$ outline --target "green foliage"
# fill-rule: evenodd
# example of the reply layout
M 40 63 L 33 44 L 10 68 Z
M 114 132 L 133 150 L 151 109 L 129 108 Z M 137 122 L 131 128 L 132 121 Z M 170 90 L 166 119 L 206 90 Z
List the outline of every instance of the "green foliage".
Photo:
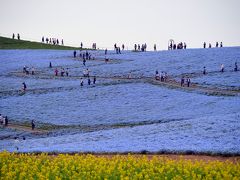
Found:
M 13 39 L 9 38 L 3 37 L 0 36 L 0 49 L 48 49 L 65 50 L 77 50 L 81 48 L 75 47 L 66 46 L 58 45 L 54 45 L 43 43 L 29 41 Z

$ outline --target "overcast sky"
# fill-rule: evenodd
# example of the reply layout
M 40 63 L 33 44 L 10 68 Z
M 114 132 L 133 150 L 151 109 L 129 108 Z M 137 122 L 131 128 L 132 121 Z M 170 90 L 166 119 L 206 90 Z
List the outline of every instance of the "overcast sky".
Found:
M 216 41 L 222 41 L 225 46 L 240 46 L 240 0 L 0 0 L 0 36 L 12 36 L 12 33 L 20 33 L 22 39 L 35 40 L 40 41 L 42 36 L 49 37 L 63 38 L 66 44 L 79 46 L 81 41 L 85 46 L 89 46 L 95 41 L 98 47 L 103 48 L 112 48 L 114 43 L 120 44 L 124 43 L 129 49 L 133 49 L 134 43 L 141 44 L 146 42 L 151 50 L 155 42 L 157 45 L 157 49 L 167 49 L 168 39 L 173 39 L 177 42 L 183 41 L 191 48 L 202 47 L 203 41 L 210 42 L 215 45 Z

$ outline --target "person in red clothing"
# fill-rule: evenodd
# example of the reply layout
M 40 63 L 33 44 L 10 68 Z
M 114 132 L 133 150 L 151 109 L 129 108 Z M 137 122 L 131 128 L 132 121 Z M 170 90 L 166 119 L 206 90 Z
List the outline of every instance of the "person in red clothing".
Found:
M 55 76 L 58 76 L 58 69 L 56 67 L 55 72 Z

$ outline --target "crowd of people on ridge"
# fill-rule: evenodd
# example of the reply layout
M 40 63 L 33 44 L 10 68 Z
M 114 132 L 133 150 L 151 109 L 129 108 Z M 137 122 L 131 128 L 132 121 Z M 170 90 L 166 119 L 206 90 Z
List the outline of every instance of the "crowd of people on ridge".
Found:
M 138 44 L 134 44 L 134 51 L 142 51 L 142 52 L 146 51 L 147 47 L 147 46 L 146 42 L 144 45 L 143 43 L 140 47 L 140 44 L 136 45 Z
M 46 39 L 43 35 L 42 39 L 42 43 L 50 44 L 55 45 L 60 45 L 60 42 L 58 38 L 50 38 L 46 37 Z M 64 42 L 62 38 L 61 43 L 61 45 L 64 45 Z
M 20 40 L 20 34 L 18 32 L 17 37 L 17 39 Z M 13 32 L 12 39 L 15 39 L 15 34 Z
M 215 47 L 218 48 L 219 47 L 223 47 L 223 43 L 221 41 L 219 45 L 219 42 L 216 42 L 216 43 Z M 210 43 L 209 42 L 208 48 L 212 48 L 212 44 Z M 203 43 L 203 48 L 206 48 L 206 42 Z
M 184 42 L 185 43 L 181 42 L 177 44 L 176 44 L 172 42 L 171 42 L 168 48 L 168 50 L 172 50 L 181 49 L 186 49 L 187 47 L 186 43 Z

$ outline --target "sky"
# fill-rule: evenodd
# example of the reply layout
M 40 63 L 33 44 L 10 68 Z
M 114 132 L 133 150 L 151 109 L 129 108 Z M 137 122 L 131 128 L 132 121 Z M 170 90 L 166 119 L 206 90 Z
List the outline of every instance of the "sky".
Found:
M 223 42 L 223 46 L 240 46 L 240 0 L 0 0 L 0 36 L 12 37 L 12 33 L 20 33 L 21 39 L 41 41 L 42 36 L 63 39 L 66 45 L 80 46 L 80 43 L 83 42 L 84 47 L 90 47 L 93 43 L 97 43 L 98 48 L 104 48 L 112 49 L 115 42 L 120 47 L 123 43 L 129 50 L 133 48 L 135 43 L 140 44 L 147 43 L 148 49 L 152 50 L 155 43 L 158 50 L 162 50 L 167 49 L 169 39 L 173 39 L 176 43 L 181 42 L 186 42 L 188 48 L 201 48 L 204 41 L 215 45 L 216 41 Z

